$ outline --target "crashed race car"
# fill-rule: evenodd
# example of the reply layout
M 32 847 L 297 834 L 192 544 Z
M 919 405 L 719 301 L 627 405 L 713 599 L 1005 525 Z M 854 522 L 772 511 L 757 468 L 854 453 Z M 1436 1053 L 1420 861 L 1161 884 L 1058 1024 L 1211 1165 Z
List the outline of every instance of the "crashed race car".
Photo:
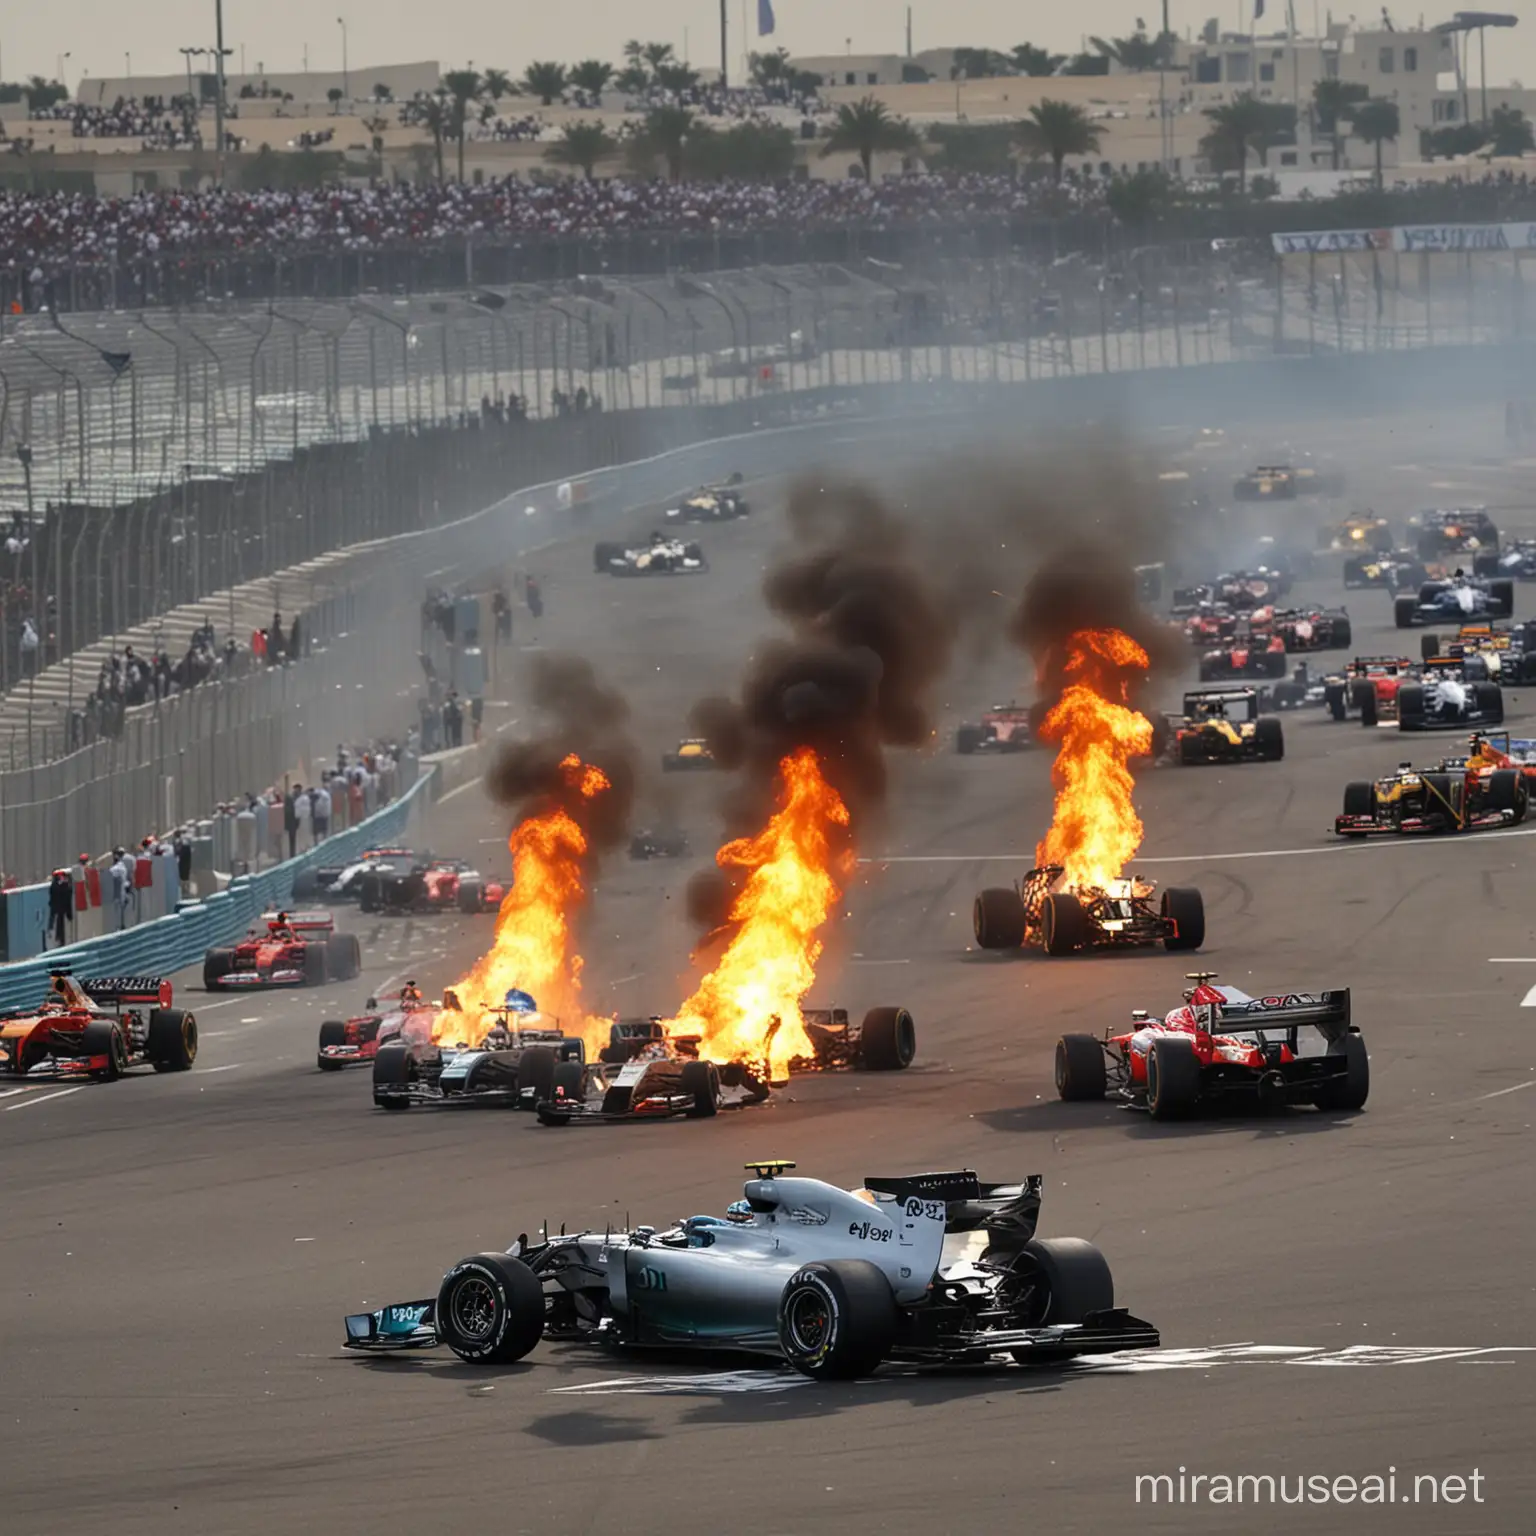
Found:
M 661 754 L 661 765 L 664 772 L 713 770 L 717 765 L 707 740 L 700 738 L 685 738 L 680 741 L 675 752 Z
M 1337 524 L 1319 530 L 1318 548 L 1357 557 L 1387 553 L 1392 550 L 1395 543 L 1389 521 L 1370 513 L 1358 513 Z
M 664 515 L 669 521 L 699 523 L 728 521 L 747 516 L 750 510 L 746 499 L 737 487 L 742 483 L 742 476 L 737 472 L 725 482 L 705 486 L 680 501 L 666 505 Z
M 1416 513 L 1408 519 L 1409 534 L 1421 559 L 1431 562 L 1441 561 L 1450 556 L 1472 555 L 1475 575 L 1495 575 L 1498 569 L 1499 533 L 1486 508 L 1444 509 Z
M 1036 728 L 1047 712 L 1043 703 L 1026 707 L 1011 704 L 995 705 L 981 716 L 980 721 L 961 723 L 956 730 L 956 751 L 961 755 L 1012 753 L 1029 749 L 1034 745 Z
M 1288 670 L 1287 655 L 1283 638 L 1278 634 L 1240 633 L 1234 636 L 1230 647 L 1205 651 L 1199 660 L 1199 678 L 1203 682 L 1248 678 L 1283 678 Z
M 1474 736 L 1470 756 L 1444 759 L 1432 769 L 1420 771 L 1405 761 L 1392 773 L 1372 781 L 1356 781 L 1345 786 L 1342 814 L 1335 819 L 1335 834 L 1355 839 L 1376 835 L 1454 833 L 1514 826 L 1526 819 L 1531 789 L 1522 765 L 1496 747 L 1484 750 L 1481 738 Z
M 599 542 L 594 547 L 594 564 L 597 572 L 618 576 L 670 576 L 705 573 L 709 568 L 700 544 L 671 538 L 653 531 L 647 544 L 637 547 L 627 547 L 619 543 Z
M 337 1071 L 350 1066 L 371 1064 L 380 1047 L 395 1039 L 428 1039 L 440 1008 L 437 1003 L 425 998 L 414 981 L 407 981 L 398 992 L 367 999 L 364 1014 L 345 1020 L 329 1020 L 321 1023 L 317 1049 L 317 1064 L 320 1070 Z
M 973 903 L 973 927 L 978 947 L 988 950 L 1015 950 L 1030 946 L 1057 957 L 1085 949 L 1117 947 L 1149 947 L 1160 942 L 1167 951 L 1197 950 L 1203 943 L 1205 927 L 1202 894 L 1195 888 L 1168 888 L 1156 909 L 1151 905 L 1156 885 L 1133 875 L 1110 882 L 1106 887 L 1065 888 L 1061 865 L 1048 865 L 1031 870 L 1013 887 L 983 889 Z
M 1260 696 L 1252 689 L 1190 691 L 1183 698 L 1183 717 L 1174 723 L 1171 751 L 1172 760 L 1184 765 L 1254 761 L 1280 761 L 1284 755 L 1283 727 L 1274 715 L 1260 715 Z
M 1485 669 L 1479 666 L 1477 680 L 1471 676 L 1469 666 L 1454 656 L 1424 661 L 1418 680 L 1401 683 L 1396 694 L 1398 730 L 1413 731 L 1499 726 L 1504 720 L 1503 694 L 1498 682 L 1489 680 Z
M 1376 554 L 1349 555 L 1343 563 L 1342 580 L 1346 588 L 1383 588 L 1395 592 L 1418 587 L 1429 578 L 1429 572 L 1425 564 L 1412 549 Z
M 1310 1105 L 1330 1113 L 1361 1110 L 1369 1094 L 1369 1061 L 1362 1036 L 1351 1020 L 1350 989 L 1253 997 L 1233 987 L 1213 985 L 1216 973 L 1196 972 L 1186 977 L 1195 984 L 1184 992 L 1184 1003 L 1157 1020 L 1141 1009 L 1133 1011 L 1131 1028 L 1099 1035 L 1065 1034 L 1055 1048 L 1055 1082 L 1061 1100 L 1100 1100 L 1110 1093 L 1159 1120 L 1183 1119 L 1206 1106 L 1234 1100 L 1255 1106 Z
M 1507 578 L 1468 577 L 1459 567 L 1450 577 L 1427 581 L 1420 586 L 1417 595 L 1398 595 L 1394 601 L 1394 619 L 1397 628 L 1402 629 L 1424 625 L 1461 624 L 1474 619 L 1507 619 L 1513 612 L 1513 582 Z
M 1238 501 L 1277 500 L 1292 500 L 1298 495 L 1295 477 L 1289 465 L 1261 465 L 1234 481 L 1233 496 Z
M 414 860 L 408 867 L 393 861 L 379 861 L 362 875 L 360 882 L 360 905 L 363 912 L 390 915 L 421 915 L 452 910 L 467 915 L 497 911 L 507 892 L 504 883 L 488 878 L 465 861 L 453 859 Z
M 379 866 L 406 867 L 420 859 L 429 858 L 430 853 L 420 853 L 402 846 L 382 846 L 364 850 L 357 859 L 347 864 L 321 864 L 295 875 L 293 889 L 294 898 L 307 899 L 322 894 L 328 899 L 359 899 L 363 889 L 363 876 Z
M 629 855 L 632 860 L 643 860 L 684 857 L 689 851 L 689 841 L 684 832 L 647 829 L 643 829 L 632 834 Z
M 869 1178 L 850 1192 L 818 1180 L 785 1176 L 796 1164 L 772 1160 L 746 1165 L 754 1175 L 722 1216 L 694 1215 L 669 1227 L 548 1235 L 532 1245 L 523 1234 L 508 1252 L 472 1255 L 449 1269 L 434 1297 L 346 1317 L 344 1347 L 369 1352 L 445 1347 L 471 1364 L 505 1365 L 524 1358 L 542 1339 L 616 1349 L 681 1348 L 765 1355 L 820 1381 L 848 1380 L 870 1375 L 884 1362 L 940 1366 L 981 1364 L 998 1357 L 1053 1364 L 1078 1356 L 1157 1347 L 1156 1328 L 1116 1307 L 1111 1270 L 1099 1250 L 1082 1240 L 1036 1237 L 1043 1179 L 1035 1174 L 1014 1185 L 983 1183 L 972 1171 Z
M 693 1118 L 710 1118 L 721 1109 L 763 1102 L 769 1096 L 771 1045 L 780 1025 L 771 1019 L 764 1032 L 760 1061 L 721 1063 L 700 1059 L 698 1037 L 668 1035 L 663 1019 L 645 1020 L 616 1021 L 598 1062 L 586 1064 L 579 1090 L 557 1077 L 551 1097 L 534 1105 L 540 1122 L 550 1126 L 683 1115 Z M 791 1059 L 789 1073 L 905 1070 L 915 1055 L 916 1035 L 913 1017 L 901 1007 L 872 1008 L 856 1024 L 845 1009 L 803 1008 L 801 1014 L 814 1054 Z
M 335 933 L 333 916 L 324 910 L 300 913 L 271 912 L 236 945 L 210 948 L 204 957 L 204 988 L 209 991 L 275 986 L 323 985 L 329 981 L 355 979 L 361 969 L 360 945 L 356 935 Z
M 1417 680 L 1417 670 L 1407 657 L 1374 656 L 1353 658 L 1342 673 L 1328 676 L 1323 681 L 1323 699 L 1332 719 L 1343 722 L 1353 711 L 1366 728 L 1374 728 L 1379 722 L 1396 720 L 1398 695 L 1403 686 Z
M 193 1012 L 172 1007 L 172 984 L 157 977 L 74 978 L 66 968 L 51 972 L 48 996 L 35 1007 L 0 1014 L 0 1078 L 44 1079 L 80 1077 L 114 1081 L 135 1065 L 148 1065 L 158 1072 L 186 1071 L 194 1064 L 198 1047 L 197 1023 Z

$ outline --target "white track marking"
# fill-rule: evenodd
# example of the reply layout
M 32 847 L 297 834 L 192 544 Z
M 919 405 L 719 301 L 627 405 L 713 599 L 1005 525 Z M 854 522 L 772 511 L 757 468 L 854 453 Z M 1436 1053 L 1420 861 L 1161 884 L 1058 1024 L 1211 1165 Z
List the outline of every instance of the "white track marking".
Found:
M 480 787 L 482 780 L 476 777 L 442 795 L 436 803 L 441 805 L 470 789 Z
M 625 983 L 640 979 L 645 973 L 636 972 L 616 979 L 607 984 L 611 987 L 615 987 Z
M 1521 1007 L 1536 1007 L 1536 987 L 1532 987 L 1522 1000 Z
M 28 1088 L 24 1087 L 18 1087 L 0 1092 L 0 1098 L 6 1098 L 13 1097 L 28 1092 Z
M 199 1013 L 221 1008 L 229 1007 L 243 1000 L 238 998 L 229 998 L 221 1001 L 199 1004 L 195 1011 Z
M 203 1069 L 198 1076 L 204 1076 L 236 1070 L 244 1064 L 236 1063 L 216 1067 Z
M 5 1112 L 11 1112 L 79 1092 L 81 1088 L 77 1086 L 39 1095 L 30 1096 L 18 1104 L 6 1106 Z
M 1536 1078 L 1479 1096 L 1479 1102 L 1515 1093 L 1531 1087 L 1536 1086 Z
M 1498 964 L 1513 964 L 1536 963 L 1536 957 L 1489 957 L 1487 963 Z

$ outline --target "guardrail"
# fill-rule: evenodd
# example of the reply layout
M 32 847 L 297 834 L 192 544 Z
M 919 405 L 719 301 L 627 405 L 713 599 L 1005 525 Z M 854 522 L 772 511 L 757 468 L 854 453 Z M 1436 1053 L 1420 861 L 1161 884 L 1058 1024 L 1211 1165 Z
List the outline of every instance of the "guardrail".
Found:
M 64 966 L 78 975 L 168 975 L 198 962 L 208 948 L 239 936 L 264 912 L 289 903 L 296 875 L 321 863 L 350 860 L 368 846 L 400 837 L 410 818 L 432 800 L 438 773 L 427 770 L 400 798 L 347 831 L 302 854 L 259 874 L 237 878 L 224 890 L 196 902 L 183 902 L 176 913 L 128 929 L 54 950 L 27 960 L 0 966 L 0 1011 L 34 1007 L 47 994 L 50 972 Z M 7 901 L 22 896 L 21 892 L 8 892 Z

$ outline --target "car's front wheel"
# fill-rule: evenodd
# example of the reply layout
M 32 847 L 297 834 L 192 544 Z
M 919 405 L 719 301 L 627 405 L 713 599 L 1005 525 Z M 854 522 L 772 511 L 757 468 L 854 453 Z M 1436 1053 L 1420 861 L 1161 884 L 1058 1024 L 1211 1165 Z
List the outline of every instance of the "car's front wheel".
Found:
M 434 1314 L 439 1339 L 464 1361 L 480 1364 L 511 1364 L 525 1357 L 542 1337 L 545 1312 L 542 1284 L 526 1264 L 507 1255 L 486 1253 L 462 1260 L 442 1281 Z
M 842 1259 L 808 1264 L 791 1276 L 780 1298 L 778 1330 L 781 1350 L 787 1362 L 803 1374 L 818 1380 L 850 1380 L 873 1374 L 888 1353 L 896 1336 L 897 1310 L 892 1288 L 884 1273 L 870 1261 Z

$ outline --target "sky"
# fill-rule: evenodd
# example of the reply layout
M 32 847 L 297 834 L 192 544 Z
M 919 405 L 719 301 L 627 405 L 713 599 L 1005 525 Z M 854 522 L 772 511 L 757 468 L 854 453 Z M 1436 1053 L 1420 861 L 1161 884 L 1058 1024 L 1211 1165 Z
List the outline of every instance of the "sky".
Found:
M 669 41 L 698 65 L 718 58 L 719 0 L 566 0 L 566 4 L 537 4 L 530 0 L 455 0 L 440 10 L 416 0 L 224 0 L 226 46 L 234 49 L 229 68 L 239 70 L 242 46 L 248 69 L 300 70 L 307 46 L 310 69 L 341 68 L 341 15 L 346 17 L 351 67 L 432 59 L 451 66 L 502 67 L 517 75 L 532 59 L 618 58 L 627 38 Z M 65 52 L 64 72 L 72 89 L 82 74 L 119 75 L 130 53 L 133 73 L 170 74 L 183 69 L 180 47 L 213 44 L 214 0 L 50 0 L 0 7 L 0 77 L 14 79 L 35 73 L 53 77 Z M 1133 31 L 1138 14 L 1155 23 L 1158 15 L 1149 0 L 1076 0 L 1071 6 L 1037 0 L 918 0 L 913 4 L 914 48 L 967 45 L 1005 48 L 1026 40 L 1062 53 L 1079 49 L 1084 32 L 1111 36 Z M 751 47 L 783 46 L 798 55 L 853 52 L 901 52 L 905 41 L 906 0 L 772 0 L 778 26 L 771 40 L 755 37 L 758 0 L 745 0 Z M 1487 34 L 1489 81 L 1536 87 L 1536 6 L 1504 0 L 1506 10 L 1523 17 L 1521 27 Z M 1228 31 L 1247 27 L 1249 0 L 1172 0 L 1169 19 L 1175 32 L 1195 32 L 1214 14 Z M 1401 26 L 1447 19 L 1458 7 L 1448 0 L 1443 9 L 1397 13 Z M 727 0 L 732 59 L 740 58 L 742 0 Z M 1328 8 L 1297 0 L 1299 25 L 1309 32 L 1314 14 L 1326 25 Z M 1268 0 L 1265 24 L 1283 24 L 1284 0 Z M 1357 15 L 1368 24 L 1378 19 L 1381 5 L 1360 0 Z

